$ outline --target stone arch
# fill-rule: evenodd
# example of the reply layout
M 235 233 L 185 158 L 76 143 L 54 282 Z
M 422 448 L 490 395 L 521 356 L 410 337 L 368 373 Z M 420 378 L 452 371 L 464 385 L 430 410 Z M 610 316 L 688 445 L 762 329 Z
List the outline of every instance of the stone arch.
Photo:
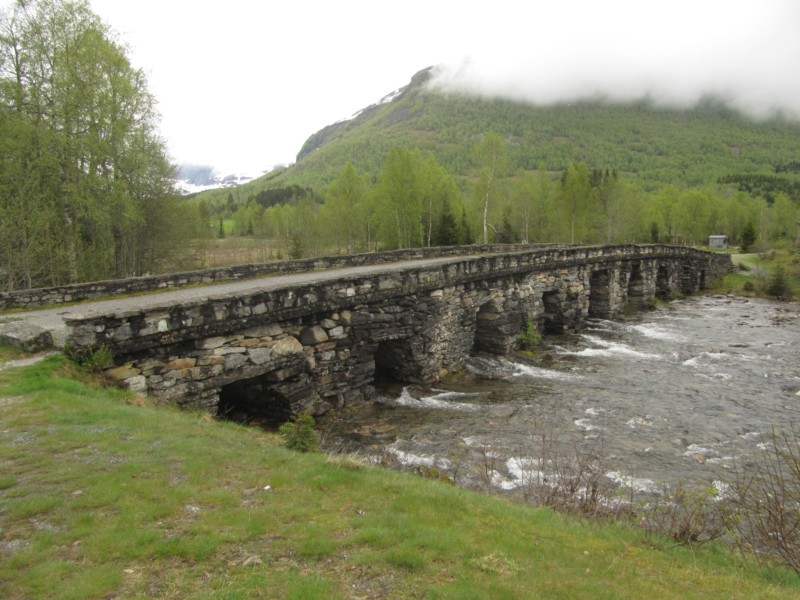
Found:
M 475 319 L 475 330 L 473 346 L 473 350 L 501 354 L 507 353 L 513 345 L 513 339 L 511 339 L 513 314 L 505 311 L 500 301 L 492 300 L 483 304 L 478 308 Z M 516 332 L 520 332 L 518 326 Z
M 631 271 L 628 281 L 627 296 L 627 302 L 629 306 L 636 308 L 643 306 L 645 298 L 645 280 L 642 272 L 641 263 L 637 261 L 632 264 Z
M 590 317 L 599 318 L 609 318 L 612 316 L 611 301 L 611 276 L 609 268 L 600 270 L 592 271 L 590 278 L 589 308 L 588 313 Z
M 692 265 L 682 264 L 681 269 L 680 289 L 683 294 L 693 294 L 697 289 L 697 275 Z
M 415 354 L 411 339 L 406 338 L 389 339 L 379 342 L 374 354 L 375 366 L 375 376 L 379 378 L 402 382 L 418 382 L 422 379 L 416 353 Z
M 293 415 L 302 412 L 309 397 L 314 395 L 313 388 L 306 378 L 298 378 L 294 380 L 279 382 L 270 379 L 270 375 L 263 375 L 254 378 L 237 380 L 221 387 L 219 393 L 219 401 L 217 407 L 217 416 L 239 422 L 254 422 L 263 426 L 275 428 L 288 420 Z
M 556 334 L 563 333 L 566 323 L 564 315 L 564 294 L 558 290 L 549 290 L 542 293 L 542 312 L 539 321 L 539 329 L 545 333 Z
M 666 300 L 670 298 L 672 291 L 670 281 L 670 274 L 669 267 L 663 263 L 658 266 L 656 277 L 656 297 L 662 300 Z

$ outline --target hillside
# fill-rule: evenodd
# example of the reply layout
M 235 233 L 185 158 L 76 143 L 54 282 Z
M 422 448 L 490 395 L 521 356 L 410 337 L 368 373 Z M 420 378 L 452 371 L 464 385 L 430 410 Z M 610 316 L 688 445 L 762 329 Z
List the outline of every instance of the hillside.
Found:
M 266 188 L 295 184 L 321 190 L 340 174 L 346 162 L 352 162 L 360 172 L 377 174 L 389 149 L 399 146 L 433 152 L 438 161 L 461 180 L 470 174 L 472 149 L 487 130 L 499 133 L 505 140 L 511 167 L 532 170 L 544 164 L 550 172 L 562 172 L 570 162 L 584 162 L 591 168 L 612 169 L 649 191 L 667 184 L 698 185 L 715 182 L 724 177 L 755 176 L 773 186 L 775 178 L 796 186 L 799 174 L 792 166 L 800 157 L 800 124 L 780 117 L 760 122 L 749 120 L 711 97 L 690 109 L 666 108 L 646 99 L 633 104 L 616 104 L 598 100 L 547 106 L 536 106 L 498 99 L 492 100 L 437 91 L 430 86 L 431 68 L 417 73 L 408 85 L 386 99 L 359 112 L 354 118 L 330 125 L 311 135 L 299 152 L 296 163 L 287 169 L 258 179 L 242 189 L 243 195 Z

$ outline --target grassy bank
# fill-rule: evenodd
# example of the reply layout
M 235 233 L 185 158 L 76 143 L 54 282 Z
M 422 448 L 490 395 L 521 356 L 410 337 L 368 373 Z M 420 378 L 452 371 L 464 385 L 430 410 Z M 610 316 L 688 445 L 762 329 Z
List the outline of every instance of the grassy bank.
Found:
M 470 492 L 442 483 L 360 464 L 352 459 L 294 453 L 282 447 L 275 436 L 190 413 L 144 406 L 131 395 L 95 388 L 60 357 L 52 357 L 34 366 L 0 371 L 0 597 L 7 598 L 509 598 L 796 598 L 800 592 L 800 580 L 787 572 L 742 565 L 737 556 L 720 547 L 685 548 L 625 526 L 578 521 L 550 511 Z
M 713 291 L 729 293 L 745 296 L 769 298 L 767 291 L 771 277 L 777 270 L 784 275 L 786 283 L 791 290 L 793 299 L 800 298 L 800 256 L 797 252 L 786 249 L 777 249 L 761 253 L 736 253 L 731 250 L 731 259 L 734 266 L 734 271 L 715 284 Z

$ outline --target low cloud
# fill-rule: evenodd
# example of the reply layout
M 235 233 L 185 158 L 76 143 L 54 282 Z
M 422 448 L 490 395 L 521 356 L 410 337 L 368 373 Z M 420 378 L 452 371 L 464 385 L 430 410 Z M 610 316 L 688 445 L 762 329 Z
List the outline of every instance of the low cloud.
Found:
M 508 31 L 509 39 L 492 47 L 485 46 L 463 61 L 446 63 L 436 69 L 433 83 L 436 87 L 541 104 L 597 98 L 623 102 L 647 98 L 664 105 L 691 106 L 708 95 L 724 100 L 727 104 L 751 116 L 761 118 L 779 113 L 800 119 L 800 80 L 795 73 L 800 55 L 800 3 L 790 0 L 703 2 L 676 0 L 669 3 L 616 2 L 609 5 L 599 3 L 571 17 L 564 9 L 545 15 L 547 23 L 560 23 L 556 28 L 535 27 L 529 21 Z

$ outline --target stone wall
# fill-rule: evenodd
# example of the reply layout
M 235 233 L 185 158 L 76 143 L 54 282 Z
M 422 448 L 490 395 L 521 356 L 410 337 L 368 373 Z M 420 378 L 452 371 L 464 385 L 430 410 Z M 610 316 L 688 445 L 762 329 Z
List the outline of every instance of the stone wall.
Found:
M 671 272 L 683 267 L 680 286 L 686 287 L 686 272 L 702 272 L 708 281 L 730 270 L 730 256 L 709 253 L 681 247 L 650 245 L 562 248 L 468 257 L 445 264 L 408 268 L 398 272 L 358 277 L 344 277 L 319 283 L 312 282 L 306 285 L 267 291 L 259 289 L 173 305 L 168 304 L 141 310 L 66 320 L 70 330 L 70 344 L 77 348 L 106 345 L 116 352 L 124 353 L 170 344 L 181 340 L 216 336 L 262 324 L 265 319 L 282 320 L 360 303 L 371 303 L 420 291 L 428 291 L 469 282 L 564 269 L 568 270 L 590 266 L 594 270 L 626 261 L 657 260 L 675 265 Z
M 25 309 L 148 292 L 160 291 L 194 285 L 212 284 L 270 276 L 403 261 L 429 258 L 522 251 L 531 249 L 555 247 L 555 245 L 490 245 L 424 248 L 323 257 L 199 270 L 186 272 L 75 284 L 56 287 L 6 292 L 0 292 L 0 310 Z
M 372 395 L 376 373 L 407 382 L 433 382 L 460 366 L 473 349 L 503 354 L 514 348 L 526 320 L 534 320 L 542 330 L 557 331 L 580 327 L 589 315 L 612 318 L 629 304 L 637 306 L 658 294 L 696 289 L 731 269 L 729 256 L 667 246 L 620 246 L 538 250 L 464 258 L 451 262 L 358 277 L 347 277 L 294 287 L 226 295 L 175 305 L 69 320 L 70 344 L 77 349 L 104 345 L 111 350 L 117 364 L 107 374 L 129 388 L 144 391 L 161 400 L 213 410 L 238 410 L 230 397 L 240 396 L 250 412 L 262 405 L 265 414 L 291 414 L 310 409 L 315 415 Z

